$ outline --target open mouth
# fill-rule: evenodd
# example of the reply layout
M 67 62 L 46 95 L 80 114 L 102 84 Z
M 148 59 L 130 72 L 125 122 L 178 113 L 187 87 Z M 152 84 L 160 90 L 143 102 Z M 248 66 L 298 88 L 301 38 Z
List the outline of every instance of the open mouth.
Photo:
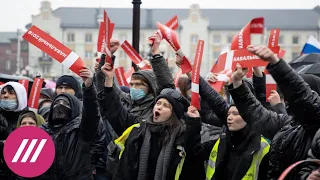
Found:
M 157 119 L 160 115 L 161 114 L 157 111 L 155 111 L 154 116 L 155 119 Z

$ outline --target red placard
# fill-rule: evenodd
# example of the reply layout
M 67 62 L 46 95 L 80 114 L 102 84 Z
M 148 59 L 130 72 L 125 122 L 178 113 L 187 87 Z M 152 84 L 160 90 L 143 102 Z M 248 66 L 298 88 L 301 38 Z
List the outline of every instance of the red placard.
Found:
M 172 47 L 179 55 L 181 58 L 182 56 L 182 62 L 181 67 L 183 75 L 184 74 L 189 72 L 193 70 L 192 69 L 191 65 L 189 61 L 185 56 L 182 51 L 178 42 L 177 35 L 177 33 L 173 30 L 166 26 L 158 22 L 157 25 L 158 28 L 163 36 L 163 37 Z
M 196 50 L 195 58 L 193 66 L 192 75 L 192 84 L 191 88 L 192 94 L 191 101 L 191 105 L 195 107 L 199 110 L 200 109 L 200 105 L 199 86 L 199 82 L 201 63 L 203 54 L 204 46 L 204 41 L 199 39 Z
M 45 79 L 39 78 L 35 78 L 33 82 L 33 83 L 29 99 L 28 100 L 28 105 L 29 109 L 35 112 L 37 112 L 38 107 L 38 103 L 40 96 L 40 94 L 44 80 Z
M 178 28 L 178 18 L 176 14 L 175 16 L 168 21 L 165 25 L 170 28 L 170 29 L 175 30 Z M 149 43 L 152 45 L 154 41 L 154 39 L 148 38 L 149 39 Z M 162 37 L 164 36 L 162 35 L 160 30 L 157 30 L 156 33 L 157 33 Z
M 45 53 L 55 59 L 74 72 L 79 75 L 79 72 L 85 65 L 83 61 L 78 55 L 58 41 L 40 29 L 35 26 L 32 26 L 23 36 L 24 39 L 30 43 L 37 47 Z
M 232 71 L 231 69 L 228 69 L 224 70 L 218 73 L 217 81 L 214 83 L 209 82 L 211 83 L 209 83 L 213 89 L 214 88 L 217 92 L 220 92 L 223 88 L 226 82 L 230 81 L 232 75 Z
M 134 64 L 136 64 L 140 69 L 145 70 L 150 69 L 152 68 L 148 65 L 144 63 L 142 58 L 129 43 L 125 40 L 121 46 L 125 53 L 127 54 Z
M 106 62 L 112 65 L 112 55 L 110 51 L 110 41 L 111 35 L 112 37 L 111 30 L 112 32 L 114 27 L 111 24 L 111 22 L 105 10 L 104 12 L 104 19 L 105 25 L 104 23 L 105 27 L 104 32 L 105 46 L 106 58 Z
M 29 80 L 23 79 L 22 79 L 17 82 L 21 84 L 25 87 L 26 91 L 27 95 L 28 94 Z
M 105 22 L 100 22 L 99 32 L 98 37 L 97 47 L 97 51 L 101 53 L 106 53 L 105 50 L 105 44 L 104 46 L 105 40 L 105 35 L 104 37 L 105 31 L 104 33 L 105 29 L 104 31 L 105 27 Z
M 251 44 L 251 40 L 250 35 L 253 34 L 262 34 L 264 30 L 264 19 L 263 17 L 259 17 L 253 19 L 246 25 L 242 28 L 238 34 L 234 36 L 232 42 L 231 46 L 231 50 L 245 49 Z
M 117 80 L 118 84 L 121 86 L 129 86 L 129 85 L 125 77 L 124 73 L 124 69 L 123 67 L 119 67 L 115 69 L 115 73 Z
M 282 59 L 285 55 L 286 51 L 284 50 L 280 50 L 279 53 L 278 58 Z

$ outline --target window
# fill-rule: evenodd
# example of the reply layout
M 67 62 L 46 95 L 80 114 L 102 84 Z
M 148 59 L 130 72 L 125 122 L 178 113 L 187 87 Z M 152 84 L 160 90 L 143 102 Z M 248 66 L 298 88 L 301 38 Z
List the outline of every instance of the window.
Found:
M 198 40 L 198 35 L 192 35 L 191 38 L 191 43 L 193 44 L 197 44 Z
M 299 44 L 299 37 L 297 36 L 293 36 L 292 39 L 292 44 Z
M 229 35 L 227 38 L 227 43 L 230 44 L 232 43 L 233 36 Z
M 74 33 L 68 33 L 67 36 L 67 41 L 70 42 L 74 42 L 75 41 L 75 37 Z
M 11 61 L 9 60 L 7 60 L 5 64 L 5 68 L 6 70 L 10 70 L 11 68 Z
M 4 52 L 8 55 L 10 55 L 11 54 L 11 50 L 9 49 L 8 49 Z
M 127 35 L 124 33 L 123 33 L 119 35 L 119 41 L 122 42 L 126 40 L 127 40 Z
M 299 52 L 292 52 L 292 59 L 301 55 L 300 54 Z
M 88 42 L 92 42 L 92 34 L 91 33 L 87 33 L 86 35 L 85 33 L 85 42 L 90 43 Z
M 93 54 L 91 51 L 85 51 L 85 56 L 87 59 L 91 59 Z
M 284 37 L 285 36 L 281 35 L 279 37 L 278 43 L 280 44 L 284 44 Z
M 221 36 L 219 35 L 214 35 L 213 38 L 213 43 L 216 44 L 220 44 L 221 42 Z
M 220 55 L 220 52 L 218 51 L 213 51 L 213 59 L 217 59 Z

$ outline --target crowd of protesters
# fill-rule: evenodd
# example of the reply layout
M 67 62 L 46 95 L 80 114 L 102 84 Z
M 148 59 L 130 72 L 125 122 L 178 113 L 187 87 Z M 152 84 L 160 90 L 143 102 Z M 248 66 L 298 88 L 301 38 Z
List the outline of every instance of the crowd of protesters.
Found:
M 278 179 L 282 172 L 292 164 L 301 160 L 320 158 L 320 83 L 320 78 L 313 75 L 299 75 L 283 60 L 278 58 L 271 50 L 264 46 L 248 46 L 247 50 L 268 62 L 267 69 L 277 83 L 279 91 L 273 91 L 266 104 L 265 82 L 266 77 L 261 68 L 254 68 L 252 78 L 246 78 L 247 69 L 238 64 L 232 75 L 232 81 L 225 86 L 221 92 L 215 91 L 208 82 L 215 83 L 218 75 L 212 74 L 206 78 L 200 77 L 199 88 L 201 111 L 190 105 L 191 95 L 191 73 L 181 77 L 176 86 L 166 60 L 160 53 L 159 48 L 161 37 L 154 33 L 155 41 L 151 47 L 152 57 L 149 62 L 153 70 L 139 70 L 132 74 L 129 88 L 119 86 L 115 79 L 113 64 L 106 63 L 104 54 L 96 65 L 94 73 L 85 67 L 79 72 L 84 84 L 81 85 L 75 77 L 68 75 L 61 76 L 57 81 L 55 90 L 42 88 L 37 114 L 27 108 L 27 94 L 23 85 L 16 82 L 8 82 L 0 86 L 0 180 L 28 179 L 14 174 L 5 163 L 3 156 L 3 148 L 8 137 L 16 128 L 27 126 L 36 126 L 46 131 L 53 139 L 56 152 L 53 164 L 44 174 L 30 179 L 75 180 L 166 180 L 200 179 L 213 180 L 247 180 L 264 179 L 273 180 Z M 319 164 L 309 163 L 296 167 L 285 179 L 297 179 L 320 180 Z M 120 42 L 112 38 L 110 50 L 112 54 L 119 48 Z M 177 55 L 176 63 L 179 68 L 183 59 Z M 112 56 L 113 63 L 117 58 Z

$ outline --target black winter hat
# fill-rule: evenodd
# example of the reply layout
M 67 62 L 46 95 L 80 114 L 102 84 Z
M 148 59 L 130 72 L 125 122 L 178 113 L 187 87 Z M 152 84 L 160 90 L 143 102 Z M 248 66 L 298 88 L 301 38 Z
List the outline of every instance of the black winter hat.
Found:
M 62 76 L 58 79 L 56 83 L 56 87 L 63 85 L 67 86 L 71 88 L 75 91 L 79 91 L 79 84 L 77 80 L 72 76 L 68 75 L 64 75 Z
M 184 115 L 185 111 L 186 113 L 189 106 L 189 101 L 184 97 L 177 91 L 173 89 L 167 88 L 165 89 L 163 89 L 160 94 L 156 99 L 156 103 L 159 99 L 163 98 L 167 99 L 172 106 L 175 113 L 178 118 L 181 119 Z

